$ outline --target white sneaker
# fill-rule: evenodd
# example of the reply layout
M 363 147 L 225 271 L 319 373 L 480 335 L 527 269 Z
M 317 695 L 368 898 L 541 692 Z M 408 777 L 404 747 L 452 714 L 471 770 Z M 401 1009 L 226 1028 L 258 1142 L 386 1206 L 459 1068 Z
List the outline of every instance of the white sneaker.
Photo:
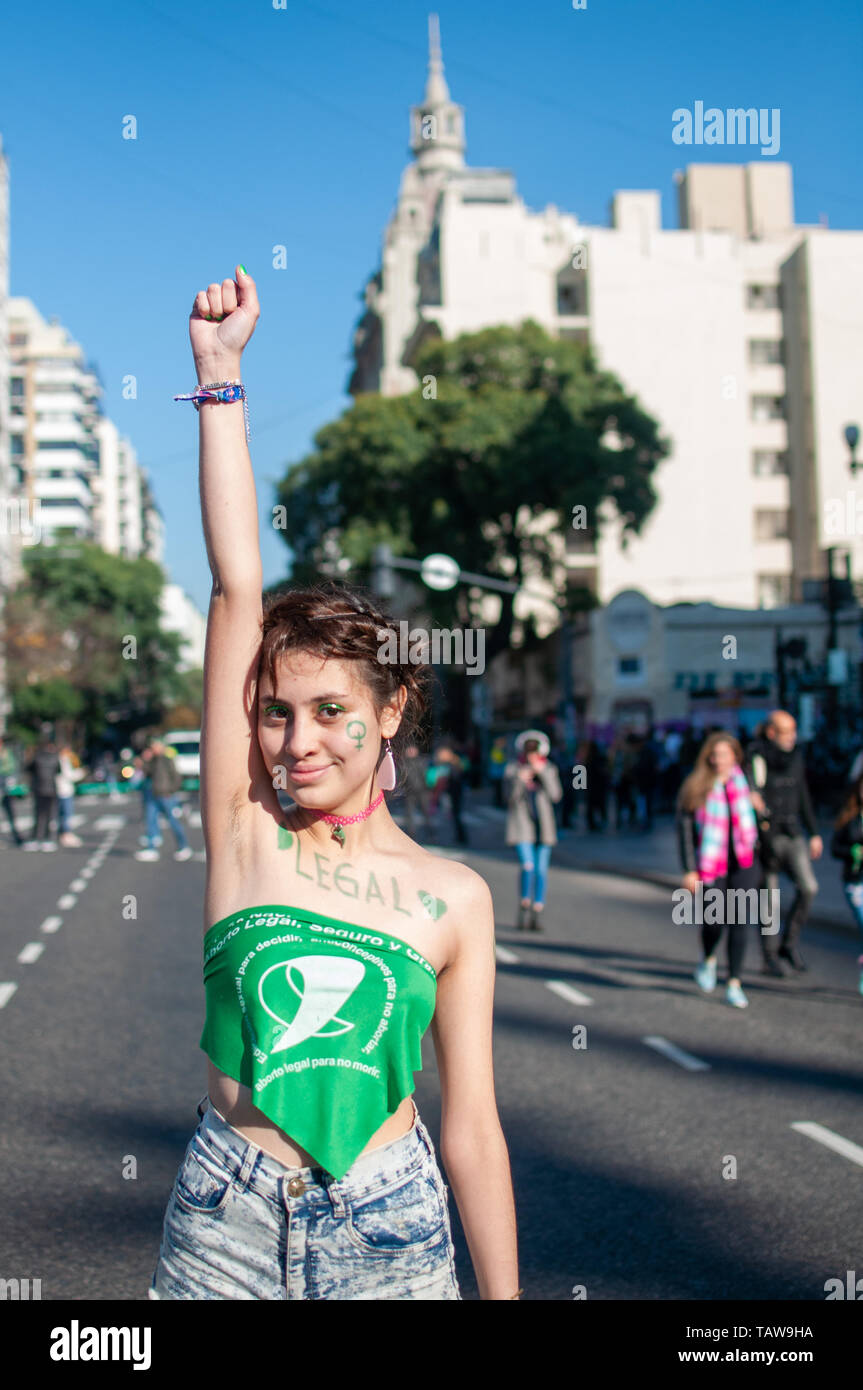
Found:
M 40 850 L 41 846 L 39 841 L 31 840 L 24 843 L 22 847 L 24 850 L 32 852 Z
M 48 841 L 44 841 L 41 845 L 41 850 L 45 852 L 53 852 L 57 850 L 57 846 L 54 842 Z
M 193 851 L 189 846 L 175 852 L 173 857 L 177 861 L 185 861 L 192 857 Z
M 144 862 L 151 862 L 158 861 L 160 856 L 157 850 L 153 849 L 145 849 L 136 852 L 134 856 L 136 860 Z

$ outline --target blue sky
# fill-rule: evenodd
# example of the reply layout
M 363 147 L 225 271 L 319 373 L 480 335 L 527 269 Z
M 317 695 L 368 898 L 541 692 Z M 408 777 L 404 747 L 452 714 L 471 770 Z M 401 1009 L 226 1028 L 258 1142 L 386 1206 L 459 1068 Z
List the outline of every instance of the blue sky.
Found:
M 732 147 L 683 148 L 671 142 L 672 110 L 695 104 L 781 109 L 781 159 L 793 163 L 796 221 L 863 228 L 863 199 L 853 151 L 860 143 L 863 22 L 857 0 L 724 0 L 591 0 L 577 12 L 569 0 L 364 1 L 288 0 L 283 10 L 266 0 L 79 4 L 46 1 L 7 9 L 0 130 L 10 166 L 10 293 L 30 297 L 46 318 L 56 314 L 98 368 L 105 386 L 104 409 L 131 439 L 150 474 L 167 529 L 166 564 L 171 576 L 206 610 L 210 578 L 198 512 L 195 411 L 171 397 L 194 386 L 186 323 L 194 293 L 243 262 L 258 282 L 263 314 L 245 359 L 266 583 L 285 575 L 289 552 L 268 525 L 275 481 L 311 448 L 314 431 L 349 406 L 350 343 L 364 282 L 379 264 L 381 238 L 408 158 L 408 108 L 421 99 L 425 81 L 428 12 L 439 13 L 446 74 L 453 99 L 465 107 L 468 164 L 510 168 L 529 208 L 553 203 L 587 223 L 606 224 L 610 197 L 619 188 L 659 188 L 665 226 L 676 226 L 672 174 L 689 160 L 743 162 L 758 155 Z M 122 400 L 122 378 L 132 372 L 138 379 L 138 400 Z M 271 269 L 274 244 L 288 247 L 288 269 Z M 121 139 L 122 119 L 137 118 L 138 140 Z

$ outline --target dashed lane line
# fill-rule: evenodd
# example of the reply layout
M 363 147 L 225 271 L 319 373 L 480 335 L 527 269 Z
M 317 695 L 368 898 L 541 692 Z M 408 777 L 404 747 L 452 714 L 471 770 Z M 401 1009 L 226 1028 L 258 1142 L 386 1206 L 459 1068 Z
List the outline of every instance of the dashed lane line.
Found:
M 581 1006 L 593 1004 L 592 998 L 577 990 L 565 982 L 552 980 L 548 980 L 544 982 L 548 989 L 563 999 Z
M 73 907 L 77 901 L 77 895 L 70 893 L 65 893 L 57 901 L 57 906 L 63 910 L 67 910 Z
M 703 1071 L 711 1069 L 711 1065 L 685 1051 L 661 1036 L 646 1036 L 641 1040 L 653 1049 L 669 1058 L 685 1069 L 691 1071 Z
M 15 992 L 18 987 L 16 982 L 0 982 L 0 1008 L 4 1007 Z
M 833 1150 L 863 1168 L 863 1148 L 822 1125 L 812 1122 L 793 1122 L 790 1127 L 794 1130 Z
M 497 959 L 504 964 L 517 964 L 520 959 L 517 953 L 502 945 L 496 944 L 495 949 Z
M 45 942 L 30 942 L 18 954 L 17 959 L 19 963 L 28 964 L 33 963 L 38 960 L 45 948 Z
M 51 934 L 56 933 L 62 923 L 62 918 L 58 916 L 49 916 L 43 922 L 40 929 L 43 933 Z

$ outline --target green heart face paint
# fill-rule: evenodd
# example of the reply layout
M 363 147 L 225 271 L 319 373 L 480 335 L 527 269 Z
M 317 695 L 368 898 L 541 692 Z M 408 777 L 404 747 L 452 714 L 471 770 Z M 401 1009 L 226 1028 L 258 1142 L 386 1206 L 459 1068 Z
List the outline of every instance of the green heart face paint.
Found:
M 424 914 L 432 920 L 437 920 L 447 911 L 447 906 L 442 900 L 427 892 L 418 889 L 418 896 L 422 905 Z
M 366 725 L 360 720 L 352 720 L 347 724 L 346 731 L 348 737 L 356 742 L 357 750 L 361 749 L 362 745 L 362 741 L 366 733 Z

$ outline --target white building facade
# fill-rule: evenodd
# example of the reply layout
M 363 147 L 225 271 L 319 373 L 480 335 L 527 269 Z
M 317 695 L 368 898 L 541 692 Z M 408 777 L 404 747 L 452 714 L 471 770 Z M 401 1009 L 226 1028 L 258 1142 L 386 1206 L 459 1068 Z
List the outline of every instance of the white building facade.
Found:
M 826 545 L 848 550 L 855 574 L 863 570 L 863 486 L 859 527 L 837 531 L 838 501 L 853 491 L 843 430 L 863 409 L 858 379 L 863 347 L 863 233 L 794 224 L 791 166 L 764 159 L 747 165 L 690 165 L 678 179 L 680 229 L 663 230 L 658 191 L 615 192 L 609 227 L 588 226 L 554 206 L 532 212 L 518 197 L 511 172 L 465 166 L 464 111 L 449 98 L 434 19 L 425 101 L 411 112 L 411 162 L 403 172 L 397 206 L 385 232 L 381 267 L 365 287 L 366 310 L 356 330 L 350 391 L 399 395 L 418 387 L 411 357 L 422 340 L 534 319 L 551 334 L 589 342 L 600 368 L 615 373 L 670 441 L 672 452 L 653 474 L 659 501 L 640 535 L 621 548 L 619 524 L 607 517 L 595 546 L 560 537 L 570 570 L 578 570 L 603 604 L 620 591 L 637 587 L 659 604 L 701 600 L 742 608 L 771 607 L 801 599 L 803 580 L 824 574 Z
M 20 547 L 50 541 L 61 529 L 93 542 L 110 552 L 130 558 L 146 555 L 161 563 L 164 552 L 164 528 L 146 476 L 138 464 L 133 446 L 101 412 L 102 386 L 94 369 L 85 362 L 83 350 L 56 319 L 47 324 L 32 301 L 22 297 L 9 300 L 8 346 L 10 365 L 9 392 L 12 495 L 29 524 L 23 526 L 17 558 L 20 566 Z

